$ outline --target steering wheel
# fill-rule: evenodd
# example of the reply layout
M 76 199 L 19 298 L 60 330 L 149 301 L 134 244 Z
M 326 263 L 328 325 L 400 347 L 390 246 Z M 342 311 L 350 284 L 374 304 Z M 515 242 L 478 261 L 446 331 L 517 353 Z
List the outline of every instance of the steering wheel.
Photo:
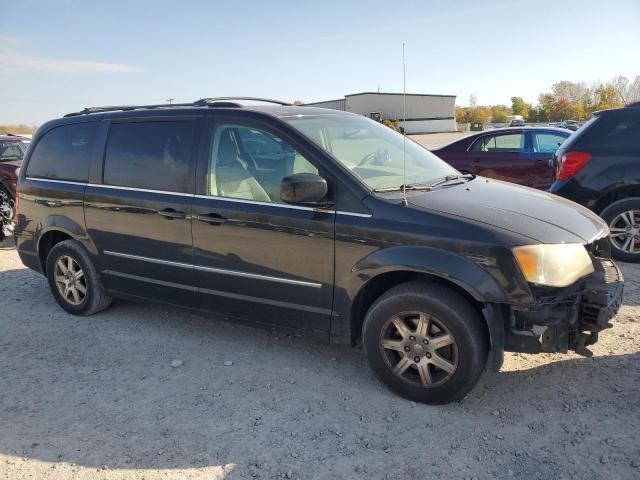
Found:
M 388 150 L 382 151 L 379 147 L 376 152 L 372 152 L 364 156 L 360 161 L 357 166 L 360 167 L 360 166 L 373 165 L 382 166 L 390 163 L 391 159 Z

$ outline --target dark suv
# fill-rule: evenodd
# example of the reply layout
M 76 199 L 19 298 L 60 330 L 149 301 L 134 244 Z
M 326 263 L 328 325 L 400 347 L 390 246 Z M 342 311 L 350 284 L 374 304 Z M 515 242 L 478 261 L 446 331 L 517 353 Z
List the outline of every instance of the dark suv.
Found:
M 617 259 L 632 262 L 640 262 L 640 103 L 623 108 L 596 112 L 591 120 L 562 144 L 553 157 L 554 169 L 554 182 L 550 188 L 551 192 L 581 204 L 600 215 L 609 225 L 613 256 Z
M 608 227 L 593 212 L 550 194 L 459 172 L 402 135 L 363 116 L 332 110 L 273 104 L 247 106 L 243 99 L 217 99 L 177 105 L 93 108 L 44 124 L 36 134 L 19 177 L 19 208 L 16 235 L 18 252 L 26 266 L 46 275 L 55 300 L 71 314 L 88 315 L 108 307 L 112 297 L 148 299 L 255 323 L 316 335 L 336 343 L 361 344 L 375 374 L 396 393 L 421 402 L 444 403 L 464 397 L 486 368 L 499 370 L 505 350 L 533 353 L 575 350 L 584 354 L 615 314 L 622 300 L 623 278 L 609 256 Z

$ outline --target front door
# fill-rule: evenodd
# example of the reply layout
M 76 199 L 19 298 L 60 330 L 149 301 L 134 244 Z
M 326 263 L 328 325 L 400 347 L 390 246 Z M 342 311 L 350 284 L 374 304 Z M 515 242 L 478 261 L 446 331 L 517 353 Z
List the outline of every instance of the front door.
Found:
M 279 189 L 282 178 L 293 173 L 317 173 L 331 181 L 309 152 L 284 130 L 275 130 L 268 126 L 240 117 L 216 113 L 216 120 L 206 128 L 198 170 L 198 190 L 193 206 L 194 265 L 204 307 L 214 311 L 258 323 L 270 324 L 322 334 L 328 334 L 332 303 L 334 267 L 334 211 L 286 204 L 280 200 Z
M 193 257 L 191 227 L 191 208 L 194 192 L 196 144 L 201 119 L 182 118 L 165 120 L 136 120 L 116 121 L 105 127 L 108 131 L 102 168 L 98 168 L 99 174 L 88 186 L 85 193 L 85 219 L 89 234 L 97 248 L 99 269 L 106 287 L 128 295 L 151 298 L 156 300 L 196 307 L 199 297 L 193 274 Z
M 530 179 L 531 161 L 526 151 L 525 144 L 525 134 L 521 131 L 514 131 L 509 133 L 488 134 L 481 137 L 471 146 L 470 151 L 472 171 L 479 175 L 524 185 L 528 185 Z

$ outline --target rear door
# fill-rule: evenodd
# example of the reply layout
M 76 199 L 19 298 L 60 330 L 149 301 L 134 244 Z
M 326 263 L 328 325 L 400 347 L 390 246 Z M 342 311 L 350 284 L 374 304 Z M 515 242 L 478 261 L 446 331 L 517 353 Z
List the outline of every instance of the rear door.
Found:
M 469 150 L 469 155 L 471 159 L 471 170 L 478 175 L 524 185 L 529 185 L 531 169 L 531 161 L 526 150 L 525 133 L 519 130 L 483 135 L 472 144 Z
M 92 177 L 85 194 L 85 214 L 87 228 L 97 250 L 100 268 L 106 287 L 128 295 L 146 297 L 170 303 L 197 306 L 198 296 L 193 271 L 193 258 L 191 228 L 191 204 L 193 199 L 195 172 L 194 159 L 202 118 L 192 117 L 166 117 L 162 118 L 125 119 L 102 123 L 102 135 L 106 140 L 102 164 L 91 173 Z
M 527 131 L 528 137 L 529 153 L 531 161 L 531 173 L 529 186 L 540 189 L 548 189 L 552 183 L 553 169 L 553 156 L 563 142 L 569 137 L 569 133 L 535 130 Z

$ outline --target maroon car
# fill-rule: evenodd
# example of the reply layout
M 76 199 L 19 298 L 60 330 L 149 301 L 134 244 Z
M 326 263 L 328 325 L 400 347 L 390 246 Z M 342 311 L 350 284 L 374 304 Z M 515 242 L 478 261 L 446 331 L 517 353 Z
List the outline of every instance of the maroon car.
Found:
M 17 176 L 16 171 L 21 165 L 29 140 L 28 138 L 15 135 L 0 135 L 0 241 L 10 232 L 12 225 L 15 207 L 16 189 Z
M 565 129 L 540 127 L 519 127 L 488 130 L 461 139 L 431 151 L 459 170 L 540 189 L 548 189 L 552 182 L 552 170 L 549 162 L 556 150 L 573 132 Z

